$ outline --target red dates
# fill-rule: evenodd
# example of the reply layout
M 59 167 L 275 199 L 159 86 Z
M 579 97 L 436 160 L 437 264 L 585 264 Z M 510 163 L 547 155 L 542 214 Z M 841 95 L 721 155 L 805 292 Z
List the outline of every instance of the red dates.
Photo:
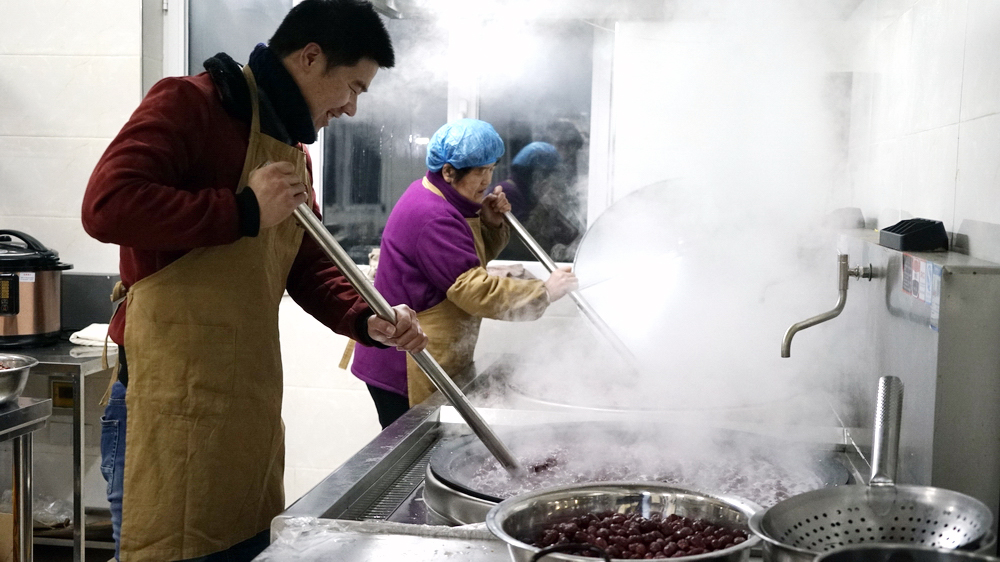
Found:
M 610 557 L 624 559 L 649 559 L 672 558 L 702 554 L 730 547 L 745 541 L 749 537 L 744 531 L 714 524 L 706 520 L 688 518 L 673 514 L 665 516 L 654 512 L 648 519 L 635 513 L 627 515 L 613 512 L 606 512 L 579 516 L 546 526 L 531 544 L 539 548 L 572 543 L 589 544 L 604 549 Z M 582 550 L 575 554 L 591 557 L 598 557 L 593 551 Z

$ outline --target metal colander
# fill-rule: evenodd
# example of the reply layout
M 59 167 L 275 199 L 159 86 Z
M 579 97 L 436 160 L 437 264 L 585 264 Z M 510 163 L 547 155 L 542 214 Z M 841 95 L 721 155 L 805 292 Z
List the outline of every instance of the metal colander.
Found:
M 930 486 L 894 485 L 899 437 L 899 425 L 902 401 L 902 383 L 897 377 L 881 377 L 875 421 L 871 478 L 868 485 L 853 485 L 822 489 L 797 495 L 780 502 L 750 518 L 750 528 L 764 540 L 764 559 L 770 561 L 811 560 L 816 554 L 849 545 L 864 543 L 909 543 L 948 549 L 973 546 L 987 535 L 992 525 L 992 513 L 982 502 L 964 494 Z

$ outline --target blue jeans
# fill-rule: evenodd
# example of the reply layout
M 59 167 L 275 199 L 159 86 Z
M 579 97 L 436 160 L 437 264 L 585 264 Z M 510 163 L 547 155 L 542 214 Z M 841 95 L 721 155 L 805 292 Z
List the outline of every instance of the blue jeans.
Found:
M 115 544 L 115 560 L 119 558 L 120 533 L 122 516 L 123 480 L 125 457 L 126 418 L 127 414 L 125 401 L 126 386 L 117 381 L 112 387 L 110 398 L 101 421 L 101 471 L 108 484 L 107 494 L 110 505 L 113 533 Z M 253 537 L 222 551 L 184 562 L 249 562 L 269 546 L 269 531 L 265 530 Z
M 126 406 L 125 402 L 126 388 L 121 382 L 116 382 L 112 387 L 110 398 L 101 421 L 101 472 L 108 484 L 107 495 L 110 505 L 114 541 L 116 546 L 114 559 L 118 560 L 122 514 L 123 483 L 125 452 Z

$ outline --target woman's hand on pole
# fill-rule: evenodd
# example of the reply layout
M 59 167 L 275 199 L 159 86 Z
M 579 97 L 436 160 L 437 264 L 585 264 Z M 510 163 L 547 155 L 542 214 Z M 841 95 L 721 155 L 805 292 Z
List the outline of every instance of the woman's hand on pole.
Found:
M 416 353 L 422 351 L 428 343 L 428 337 L 422 332 L 415 312 L 406 305 L 393 306 L 395 314 L 395 324 L 374 315 L 368 318 L 368 331 L 371 338 L 378 342 L 405 352 Z
M 578 289 L 578 280 L 574 273 L 571 272 L 570 266 L 564 266 L 552 272 L 545 282 L 545 287 L 549 297 L 549 301 L 553 302 L 561 298 L 570 292 Z
M 500 228 L 504 222 L 504 214 L 510 211 L 512 207 L 504 194 L 500 185 L 497 185 L 492 192 L 485 197 L 482 204 L 481 218 L 489 227 L 496 228 Z

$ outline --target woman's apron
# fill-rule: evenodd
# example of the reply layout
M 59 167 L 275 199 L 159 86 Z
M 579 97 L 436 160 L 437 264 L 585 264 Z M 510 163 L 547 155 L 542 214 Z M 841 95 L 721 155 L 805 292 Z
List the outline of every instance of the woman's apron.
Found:
M 429 353 L 451 377 L 471 365 L 482 319 L 466 312 L 446 298 L 436 305 L 417 314 L 418 321 L 429 342 L 426 348 Z M 407 379 L 409 403 L 411 407 L 422 402 L 437 390 L 425 373 L 416 363 L 411 355 L 407 354 Z M 479 216 L 467 219 L 474 239 L 477 256 L 484 267 L 487 262 L 484 239 Z M 443 194 L 424 177 L 423 186 L 443 198 Z
M 281 419 L 282 375 L 277 314 L 290 269 L 304 233 L 291 216 L 278 225 L 227 245 L 194 249 L 165 268 L 135 283 L 127 292 L 125 338 L 129 367 L 123 513 L 120 550 L 122 562 L 181 560 L 202 556 L 228 548 L 268 528 L 272 518 L 283 510 L 284 429 Z M 269 162 L 286 161 L 294 164 L 299 177 L 312 194 L 304 152 L 261 133 L 256 82 L 248 66 L 243 68 L 253 104 L 249 144 L 239 186 L 246 186 L 251 171 Z

